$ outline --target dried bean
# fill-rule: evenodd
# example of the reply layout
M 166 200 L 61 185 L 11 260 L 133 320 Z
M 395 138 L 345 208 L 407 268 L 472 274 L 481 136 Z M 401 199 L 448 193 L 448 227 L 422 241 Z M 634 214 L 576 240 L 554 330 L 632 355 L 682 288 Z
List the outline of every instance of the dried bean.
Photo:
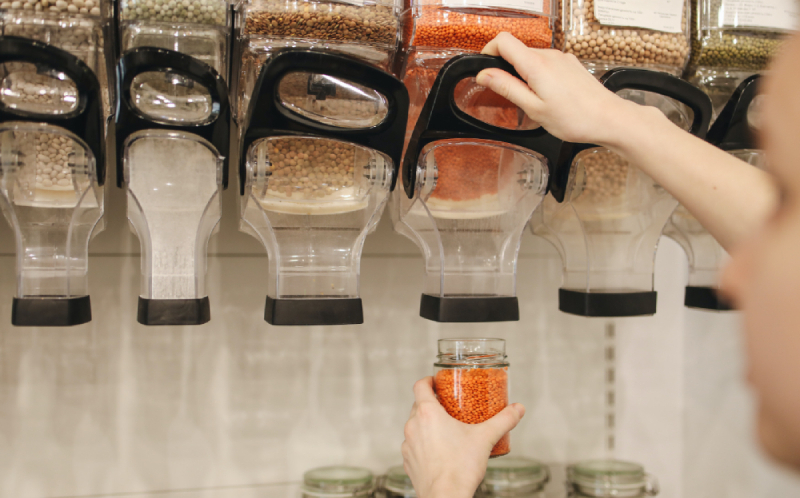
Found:
M 121 3 L 120 18 L 124 20 L 137 20 L 186 23 L 217 25 L 226 25 L 228 4 L 225 0 L 128 0 Z
M 379 5 L 361 7 L 357 6 L 327 2 L 291 2 L 283 0 L 255 0 L 247 9 L 244 33 L 250 35 L 263 35 L 279 38 L 299 38 L 309 40 L 322 40 L 356 42 L 396 46 L 398 37 L 398 20 L 391 6 Z
M 556 47 L 573 54 L 583 61 L 598 63 L 602 65 L 626 65 L 662 68 L 678 74 L 683 70 L 689 55 L 689 44 L 685 33 L 664 33 L 646 29 L 619 27 L 602 25 L 594 16 L 594 0 L 560 0 L 559 8 L 563 13 L 556 22 L 555 43 Z M 686 8 L 682 16 L 684 25 L 687 19 Z
M 54 1 L 46 0 L 30 0 L 25 2 L 17 1 L 6 1 L 0 2 L 0 8 L 9 10 L 59 13 L 68 14 L 81 14 L 93 16 L 99 16 L 102 14 L 100 4 L 101 0 L 58 0 Z
M 266 147 L 266 152 L 270 162 L 269 171 L 271 176 L 268 185 L 267 190 L 283 196 L 305 200 L 318 199 L 354 185 L 355 175 L 355 168 L 357 164 L 367 165 L 368 161 L 367 153 L 351 144 L 333 141 L 302 138 L 288 139 L 274 140 L 262 143 L 259 147 Z

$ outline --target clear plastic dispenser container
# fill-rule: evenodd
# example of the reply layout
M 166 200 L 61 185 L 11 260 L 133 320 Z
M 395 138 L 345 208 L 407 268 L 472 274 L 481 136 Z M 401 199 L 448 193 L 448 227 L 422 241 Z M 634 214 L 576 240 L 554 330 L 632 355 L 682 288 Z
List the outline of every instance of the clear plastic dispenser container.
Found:
M 744 0 L 692 0 L 692 20 L 691 24 L 692 52 L 686 76 L 688 80 L 706 91 L 712 100 L 716 114 L 724 107 L 738 85 L 746 78 L 765 69 L 790 31 L 800 28 L 800 5 L 794 0 L 766 0 L 755 2 Z
M 508 456 L 489 460 L 485 476 L 476 493 L 476 498 L 541 498 L 545 497 L 544 489 L 550 479 L 550 472 L 548 467 L 539 461 L 524 457 L 515 457 Z
M 238 102 L 237 117 L 241 120 L 247 109 L 262 65 L 278 50 L 285 48 L 303 48 L 324 50 L 349 55 L 388 71 L 393 69 L 398 51 L 401 32 L 400 14 L 402 7 L 402 0 L 353 0 L 331 1 L 303 0 L 241 0 L 236 6 L 236 29 L 240 52 L 238 62 L 236 95 Z
M 461 109 L 453 96 L 463 81 L 469 81 L 484 68 L 497 67 L 515 74 L 511 66 L 498 58 L 481 55 L 462 55 L 454 58 L 443 67 L 423 108 L 406 151 L 402 175 L 404 190 L 394 191 L 391 209 L 395 230 L 414 241 L 422 252 L 425 260 L 425 277 L 420 309 L 421 317 L 440 322 L 478 322 L 519 320 L 519 308 L 516 296 L 516 264 L 522 233 L 531 215 L 545 195 L 550 165 L 556 163 L 562 142 L 541 129 L 509 129 L 489 124 Z
M 554 35 L 556 47 L 579 58 L 590 71 L 598 76 L 615 67 L 643 67 L 660 70 L 678 76 L 682 74 L 689 57 L 689 0 L 557 0 L 560 12 Z
M 570 498 L 641 498 L 655 496 L 660 492 L 657 480 L 652 476 L 646 473 L 641 465 L 631 462 L 607 459 L 608 460 L 590 460 L 577 463 L 567 467 L 567 485 Z
M 313 469 L 304 473 L 301 494 L 302 498 L 342 498 L 346 497 L 359 498 L 369 498 L 374 491 L 375 481 L 373 474 L 367 469 L 357 467 L 341 466 L 330 466 Z
M 503 2 L 495 0 L 407 0 L 403 16 L 404 25 L 403 50 L 405 57 L 404 64 L 397 66 L 410 95 L 410 106 L 407 141 L 439 71 L 446 62 L 456 55 L 480 52 L 485 45 L 501 32 L 509 32 L 528 46 L 534 48 L 551 48 L 553 43 L 553 26 L 555 15 L 555 0 L 532 1 L 514 0 Z M 503 99 L 503 105 L 495 104 L 494 113 L 500 115 L 516 111 L 516 107 Z M 468 89 L 473 99 L 497 98 L 496 93 L 481 98 L 484 88 L 473 84 Z
M 550 189 L 554 199 L 548 199 L 531 219 L 532 232 L 550 241 L 560 253 L 564 269 L 563 283 L 559 293 L 559 309 L 567 313 L 583 316 L 626 316 L 649 315 L 656 313 L 656 293 L 653 286 L 654 261 L 659 238 L 677 204 L 675 199 L 643 172 L 606 148 L 590 144 L 566 144 L 557 173 L 551 181 Z M 654 97 L 658 104 L 669 102 L 668 98 L 687 107 L 691 112 L 689 132 L 699 137 L 705 138 L 711 114 L 711 102 L 701 90 L 666 73 L 634 68 L 619 68 L 608 72 L 600 79 L 606 87 L 617 93 L 643 92 Z M 677 123 L 682 114 L 676 110 L 671 117 Z
M 383 71 L 352 57 L 320 51 L 294 49 L 279 52 L 263 67 L 244 123 L 240 170 L 242 202 L 242 229 L 262 242 L 269 254 L 269 274 L 265 320 L 274 325 L 330 325 L 363 323 L 363 315 L 359 289 L 360 259 L 365 238 L 376 227 L 394 183 L 402 149 L 408 104 L 407 92 L 399 80 Z
M 222 189 L 227 186 L 227 165 L 230 110 L 225 81 L 212 67 L 182 53 L 151 47 L 130 50 L 121 57 L 118 70 L 121 92 L 117 118 L 118 185 L 127 191 L 129 220 L 141 243 L 142 278 L 138 309 L 138 322 L 147 325 L 198 325 L 210 320 L 210 312 L 205 283 L 207 243 L 220 218 Z
M 392 466 L 387 472 L 386 475 L 379 478 L 379 485 L 375 496 L 381 498 L 416 498 L 417 495 L 410 478 L 402 465 Z
M 122 53 L 140 47 L 155 47 L 176 51 L 190 56 L 212 67 L 224 78 L 228 78 L 231 43 L 232 18 L 229 0 L 118 0 L 119 36 Z
M 19 72 L 5 72 L 1 81 L 0 100 L 0 206 L 15 235 L 17 264 L 17 296 L 13 299 L 12 324 L 22 326 L 67 326 L 85 323 L 92 320 L 88 284 L 88 244 L 91 237 L 102 228 L 105 158 L 104 123 L 100 85 L 94 71 L 76 56 L 50 45 L 18 37 L 0 37 L 0 66 L 27 65 L 37 70 L 28 74 L 36 78 L 35 92 L 10 91 Z
M 712 236 L 683 206 L 678 206 L 663 233 L 680 244 L 687 255 L 689 266 L 689 275 L 685 295 L 685 306 L 693 308 L 717 311 L 724 311 L 732 308 L 717 296 L 719 274 L 727 258 L 726 252 Z M 765 154 L 756 148 L 754 132 L 758 125 L 758 108 L 760 100 L 758 92 L 759 76 L 755 75 L 742 82 L 733 95 L 708 133 L 707 141 L 747 163 L 759 168 L 765 168 Z
M 438 358 L 434 366 L 433 388 L 440 403 L 453 418 L 468 424 L 478 424 L 491 418 L 508 406 L 508 371 L 509 365 L 505 351 L 505 343 L 503 339 L 484 338 L 474 339 L 439 339 L 438 344 Z M 496 457 L 508 454 L 510 450 L 510 437 L 507 433 L 494 445 L 489 457 Z
M 95 74 L 100 84 L 104 107 L 104 115 L 109 118 L 113 111 L 111 107 L 114 101 L 113 85 L 108 79 L 113 77 L 114 53 L 112 45 L 113 36 L 112 3 L 108 0 L 72 0 L 50 1 L 44 0 L 4 1 L 0 5 L 0 22 L 3 36 L 14 36 L 38 41 L 54 46 L 70 53 L 84 62 Z M 42 84 L 42 79 L 35 69 L 27 64 L 6 64 L 3 73 L 16 73 L 14 77 L 6 82 L 9 86 L 4 91 L 23 91 Z M 46 98 L 41 93 L 29 92 L 28 98 Z

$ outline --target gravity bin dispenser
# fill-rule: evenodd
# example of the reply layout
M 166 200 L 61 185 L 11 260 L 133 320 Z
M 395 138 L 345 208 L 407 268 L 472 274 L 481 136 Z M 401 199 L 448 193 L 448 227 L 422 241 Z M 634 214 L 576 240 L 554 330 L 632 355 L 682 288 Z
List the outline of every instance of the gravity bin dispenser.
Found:
M 729 305 L 717 296 L 719 274 L 727 256 L 725 251 L 712 236 L 683 206 L 678 206 L 663 233 L 680 244 L 687 255 L 689 266 L 688 284 L 685 293 L 685 306 L 693 308 L 720 311 L 730 310 Z M 757 168 L 765 168 L 765 159 L 763 152 L 757 149 L 753 132 L 758 125 L 758 109 L 760 100 L 758 93 L 759 76 L 755 75 L 748 78 L 738 87 L 708 132 L 707 141 L 743 161 Z
M 408 92 L 399 80 L 379 69 L 348 56 L 313 50 L 290 49 L 277 52 L 261 69 L 244 123 L 240 170 L 242 201 L 242 230 L 262 241 L 269 255 L 269 281 L 264 320 L 275 325 L 330 325 L 363 323 L 363 315 L 359 289 L 360 259 L 365 238 L 375 227 L 381 215 L 396 177 L 395 171 L 401 156 L 408 109 Z
M 227 186 L 227 165 L 230 111 L 225 82 L 214 68 L 182 53 L 151 47 L 141 47 L 125 53 L 118 64 L 119 98 L 117 121 L 117 184 L 127 190 L 129 222 L 140 240 L 142 256 L 142 279 L 138 310 L 138 322 L 147 325 L 198 325 L 210 320 L 210 310 L 205 285 L 207 243 L 220 218 L 222 189 Z
M 499 68 L 516 75 L 512 67 L 501 59 L 483 55 L 461 55 L 453 58 L 443 66 L 421 111 L 404 157 L 402 179 L 405 192 L 395 191 L 392 207 L 395 229 L 416 243 L 425 258 L 425 280 L 420 309 L 421 317 L 440 322 L 482 322 L 519 320 L 519 308 L 516 296 L 516 269 L 521 236 L 531 215 L 545 195 L 551 166 L 556 163 L 562 142 L 540 128 L 530 129 L 517 125 L 521 111 L 495 99 L 481 99 L 489 106 L 463 107 L 464 86 L 483 92 L 474 82 L 474 77 L 485 68 Z M 513 111 L 513 119 L 504 127 L 498 126 L 497 115 Z
M 551 193 L 555 199 L 548 199 L 531 219 L 533 233 L 550 241 L 560 253 L 564 269 L 563 285 L 559 291 L 559 310 L 581 316 L 628 316 L 651 315 L 656 312 L 656 294 L 653 281 L 655 254 L 661 233 L 678 203 L 673 197 L 644 173 L 608 149 L 594 145 L 566 143 L 557 174 L 551 181 Z M 608 72 L 600 79 L 608 89 L 638 103 L 657 106 L 675 123 L 700 138 L 705 138 L 711 115 L 710 99 L 699 89 L 666 73 L 643 69 L 619 68 Z
M 12 324 L 22 326 L 66 326 L 86 323 L 92 319 L 88 286 L 88 243 L 103 215 L 103 188 L 105 167 L 104 124 L 100 83 L 92 69 L 78 57 L 56 47 L 28 39 L 7 36 L 0 38 L 0 66 L 3 72 L 0 87 L 0 206 L 15 234 L 17 263 L 17 296 L 13 301 Z

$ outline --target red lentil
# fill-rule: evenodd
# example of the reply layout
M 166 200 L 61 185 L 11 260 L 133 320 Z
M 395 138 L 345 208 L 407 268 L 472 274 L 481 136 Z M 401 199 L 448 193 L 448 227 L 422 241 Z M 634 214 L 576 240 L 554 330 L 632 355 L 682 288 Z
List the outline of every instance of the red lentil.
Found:
M 438 371 L 434 378 L 434 389 L 441 404 L 451 416 L 467 424 L 476 424 L 486 421 L 504 409 L 508 404 L 508 380 L 507 367 L 502 368 L 446 368 Z M 491 452 L 492 457 L 504 455 L 510 452 L 509 433 L 500 439 Z
M 464 144 L 464 145 L 439 147 L 433 151 L 436 160 L 438 176 L 436 186 L 431 196 L 438 199 L 454 201 L 461 201 L 474 200 L 488 194 L 498 194 L 498 166 L 502 150 L 486 146 Z

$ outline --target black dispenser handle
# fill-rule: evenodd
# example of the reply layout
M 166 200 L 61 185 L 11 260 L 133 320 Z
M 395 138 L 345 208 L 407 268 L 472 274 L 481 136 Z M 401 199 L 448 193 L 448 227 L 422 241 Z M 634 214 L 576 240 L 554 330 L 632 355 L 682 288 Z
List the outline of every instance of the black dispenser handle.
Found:
M 702 90 L 687 82 L 664 72 L 633 68 L 617 68 L 607 72 L 600 80 L 606 88 L 615 93 L 627 89 L 647 91 L 671 98 L 689 107 L 693 112 L 693 120 L 689 133 L 705 140 L 712 114 L 712 104 L 710 99 Z M 595 144 L 565 143 L 556 173 L 551 176 L 550 189 L 552 194 L 558 202 L 563 202 L 566 192 L 570 168 L 576 156 L 582 151 L 600 146 Z
M 408 93 L 402 82 L 393 76 L 360 60 L 344 55 L 305 49 L 285 49 L 277 52 L 261 69 L 244 122 L 244 135 L 240 151 L 240 188 L 243 195 L 245 179 L 246 152 L 254 141 L 271 136 L 302 135 L 337 139 L 365 146 L 386 154 L 393 161 L 392 190 L 395 184 L 402 153 L 409 103 Z M 388 115 L 376 126 L 365 128 L 344 128 L 315 121 L 300 115 L 283 105 L 279 93 L 279 84 L 286 75 L 298 72 L 307 72 L 313 74 L 321 74 L 353 81 L 376 90 L 387 99 Z M 326 88 L 309 88 L 309 91 L 325 94 Z
M 723 150 L 739 150 L 756 148 L 755 143 L 755 138 L 748 119 L 748 112 L 753 101 L 758 94 L 760 86 L 760 75 L 753 75 L 742 82 L 735 91 L 708 132 L 707 141 Z
M 174 51 L 151 47 L 142 47 L 126 52 L 121 58 L 117 66 L 116 144 L 117 152 L 117 185 L 122 187 L 124 182 L 123 165 L 123 145 L 126 138 L 135 132 L 148 129 L 159 129 L 183 131 L 197 135 L 209 141 L 223 158 L 222 184 L 225 189 L 228 183 L 228 171 L 230 111 L 227 84 L 214 68 L 190 56 Z M 212 109 L 209 117 L 200 123 L 172 122 L 143 114 L 132 102 L 131 87 L 135 76 L 147 72 L 173 73 L 192 80 L 203 87 L 209 92 L 212 102 Z
M 0 122 L 17 121 L 52 124 L 68 130 L 83 140 L 94 155 L 98 182 L 102 186 L 105 179 L 105 141 L 101 94 L 99 81 L 93 71 L 80 59 L 68 52 L 44 43 L 24 38 L 3 35 L 0 39 L 0 64 L 11 62 L 23 62 L 61 72 L 75 84 L 78 100 L 75 109 L 63 114 L 42 113 L 11 108 L 0 99 Z
M 403 167 L 405 190 L 409 198 L 413 198 L 416 181 L 416 163 L 423 148 L 431 142 L 449 139 L 476 139 L 491 140 L 516 145 L 539 153 L 547 159 L 551 175 L 557 162 L 563 142 L 540 127 L 532 130 L 513 130 L 494 126 L 469 115 L 458 107 L 455 100 L 456 85 L 466 78 L 473 77 L 483 70 L 491 68 L 501 69 L 519 78 L 512 65 L 501 58 L 485 55 L 466 54 L 454 57 L 442 67 L 425 102 L 406 151 Z

